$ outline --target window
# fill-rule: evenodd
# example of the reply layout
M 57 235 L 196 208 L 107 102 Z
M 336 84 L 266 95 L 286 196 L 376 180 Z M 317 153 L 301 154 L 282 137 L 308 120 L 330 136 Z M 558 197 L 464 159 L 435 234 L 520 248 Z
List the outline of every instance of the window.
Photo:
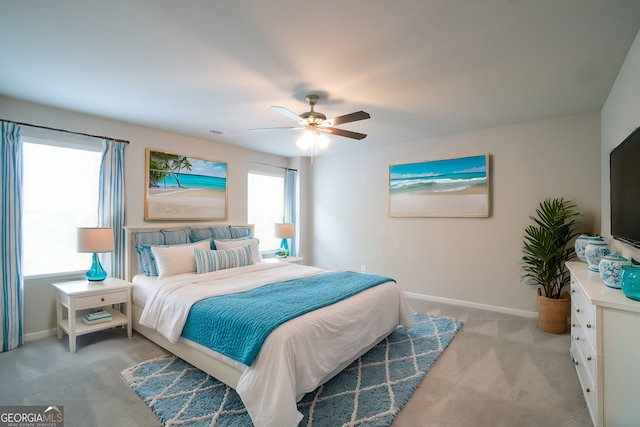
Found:
M 279 248 L 281 239 L 275 238 L 275 229 L 274 224 L 283 222 L 284 202 L 284 178 L 283 174 L 269 174 L 261 172 L 250 172 L 248 175 L 248 223 L 255 225 L 254 234 L 260 241 L 260 248 L 261 252 L 275 252 Z
M 101 155 L 99 142 L 91 140 L 88 144 L 85 140 L 81 144 L 65 141 L 45 140 L 25 135 L 23 141 L 23 225 L 24 276 L 50 275 L 69 272 L 86 271 L 91 264 L 91 254 L 76 253 L 76 228 L 80 226 L 96 226 L 98 213 L 98 184 Z

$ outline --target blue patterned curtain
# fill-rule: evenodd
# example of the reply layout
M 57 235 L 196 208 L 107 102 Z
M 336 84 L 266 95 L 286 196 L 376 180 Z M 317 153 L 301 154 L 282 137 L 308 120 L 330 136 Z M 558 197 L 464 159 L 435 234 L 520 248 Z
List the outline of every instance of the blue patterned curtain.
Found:
M 295 237 L 291 240 L 290 251 L 291 256 L 297 256 L 298 252 L 298 234 L 296 222 L 297 212 L 297 170 L 286 168 L 284 175 L 284 223 L 293 223 L 296 231 Z
M 102 140 L 102 158 L 100 168 L 98 214 L 98 227 L 111 227 L 114 232 L 115 249 L 113 253 L 102 254 L 102 261 L 109 276 L 124 279 L 125 275 L 125 235 L 124 228 L 126 220 L 124 180 L 125 166 L 125 149 L 127 144 L 109 140 Z
M 0 252 L 2 259 L 0 266 L 0 285 L 1 289 L 0 298 L 0 339 L 2 343 L 2 352 L 8 351 L 21 346 L 23 342 L 23 283 L 22 260 L 22 190 L 23 168 L 22 146 L 20 138 L 20 127 L 16 124 L 5 122 L 0 122 L 0 170 L 2 186 L 1 192 L 0 231 Z

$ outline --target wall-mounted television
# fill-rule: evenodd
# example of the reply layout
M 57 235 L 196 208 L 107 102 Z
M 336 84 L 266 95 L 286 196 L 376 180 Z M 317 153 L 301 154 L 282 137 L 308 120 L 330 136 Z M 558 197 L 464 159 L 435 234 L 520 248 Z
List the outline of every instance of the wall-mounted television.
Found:
M 633 132 L 621 143 L 610 152 L 610 196 L 611 218 L 611 236 L 616 239 L 640 248 L 640 127 Z

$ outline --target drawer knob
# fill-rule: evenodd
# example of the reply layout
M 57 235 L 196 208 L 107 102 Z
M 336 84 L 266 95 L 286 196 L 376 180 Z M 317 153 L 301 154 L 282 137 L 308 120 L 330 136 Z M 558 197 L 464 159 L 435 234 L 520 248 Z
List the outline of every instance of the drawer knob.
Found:
M 576 312 L 580 313 L 579 312 L 581 311 L 580 308 L 576 308 Z
M 592 360 L 592 357 L 591 356 L 587 356 L 587 360 L 590 361 Z
M 576 290 L 572 288 L 571 291 L 573 293 L 577 292 L 576 291 Z
M 577 335 L 575 338 L 576 341 L 579 341 L 580 339 L 579 335 L 578 337 Z
M 576 324 L 574 323 L 573 322 L 571 326 L 573 327 L 576 327 Z
M 575 363 L 575 366 L 579 366 L 579 362 L 577 361 L 573 362 Z
M 591 392 L 590 391 L 590 387 L 587 387 L 586 390 L 587 393 Z
M 101 297 L 101 302 L 104 302 L 105 300 L 105 298 L 103 297 Z
M 591 328 L 592 327 L 591 323 L 587 323 L 586 327 L 587 325 L 587 328 Z

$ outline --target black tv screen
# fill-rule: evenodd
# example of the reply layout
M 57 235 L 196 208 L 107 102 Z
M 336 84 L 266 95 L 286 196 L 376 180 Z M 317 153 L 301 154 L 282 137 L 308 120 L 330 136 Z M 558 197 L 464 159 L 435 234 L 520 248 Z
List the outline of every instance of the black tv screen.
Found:
M 610 183 L 611 217 L 611 233 L 614 238 L 640 248 L 640 127 L 626 138 L 623 142 L 613 149 L 610 155 Z

